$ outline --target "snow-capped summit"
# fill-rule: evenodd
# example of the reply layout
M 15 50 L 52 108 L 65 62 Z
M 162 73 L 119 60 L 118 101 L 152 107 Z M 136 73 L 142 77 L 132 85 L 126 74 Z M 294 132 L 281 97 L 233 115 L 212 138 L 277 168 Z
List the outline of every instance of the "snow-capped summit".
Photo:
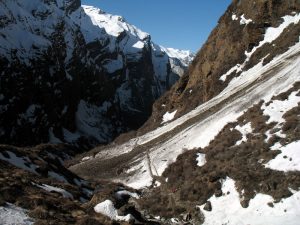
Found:
M 166 48 L 162 46 L 161 45 L 162 50 L 166 52 L 167 53 L 169 57 L 174 58 L 180 59 L 180 61 L 184 63 L 187 67 L 189 65 L 194 58 L 195 56 L 196 55 L 189 50 L 180 50 L 172 48 Z
M 123 17 L 106 13 L 100 9 L 92 6 L 82 5 L 82 7 L 87 15 L 90 17 L 94 25 L 104 28 L 107 33 L 108 34 L 112 36 L 117 37 L 123 32 L 127 32 L 141 40 L 145 40 L 151 36 L 147 33 L 142 31 L 133 25 L 127 23 L 127 22 Z

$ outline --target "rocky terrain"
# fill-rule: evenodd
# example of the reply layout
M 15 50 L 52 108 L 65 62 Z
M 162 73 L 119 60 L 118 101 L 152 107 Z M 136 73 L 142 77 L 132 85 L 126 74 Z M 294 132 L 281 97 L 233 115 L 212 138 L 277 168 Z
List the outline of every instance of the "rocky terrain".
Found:
M 196 224 L 259 225 L 263 224 L 282 225 L 297 225 L 300 218 L 300 74 L 300 1 L 262 0 L 236 0 L 230 5 L 186 72 L 180 68 L 187 65 L 190 59 L 187 53 L 181 52 L 182 58 L 180 62 L 176 59 L 178 51 L 157 46 L 147 39 L 149 45 L 142 40 L 142 33 L 136 34 L 136 46 L 145 45 L 142 52 L 126 55 L 127 59 L 140 54 L 147 54 L 146 49 L 151 49 L 152 69 L 143 64 L 136 67 L 154 71 L 155 83 L 159 81 L 154 64 L 167 61 L 170 72 L 183 74 L 179 81 L 154 103 L 151 117 L 140 129 L 120 136 L 112 143 L 95 147 L 88 151 L 81 147 L 63 144 L 44 144 L 33 147 L 14 147 L 7 145 L 0 145 L 0 219 L 5 224 L 172 224 Z M 110 41 L 101 43 L 108 48 L 126 48 L 117 32 L 122 28 L 131 33 L 136 28 L 124 26 L 122 18 L 112 16 L 92 7 L 82 6 L 80 21 L 85 21 L 86 15 L 91 18 L 92 24 L 104 29 L 106 33 L 111 32 Z M 51 140 L 62 141 L 77 137 L 73 131 L 64 127 L 62 135 L 54 129 L 50 129 Z M 105 78 L 111 64 L 118 65 L 118 55 L 106 55 L 111 61 L 99 60 L 99 69 Z M 98 111 L 91 107 L 87 114 L 79 113 L 86 119 L 92 118 Z M 72 1 L 71 6 L 65 8 L 68 13 L 80 6 Z M 93 45 L 83 46 L 81 50 L 92 54 Z M 119 71 L 109 73 L 113 81 L 117 82 Z M 90 29 L 80 31 L 84 41 L 89 35 Z M 160 60 L 152 55 L 155 50 L 166 53 L 157 55 Z M 98 126 L 94 120 L 89 120 L 89 125 Z M 171 86 L 159 84 L 164 91 Z M 29 133 L 25 132 L 23 136 L 15 135 L 23 140 Z M 41 121 L 29 116 L 31 122 Z M 123 106 L 136 108 L 127 102 Z M 118 29 L 107 30 L 117 24 Z M 89 144 L 91 139 L 79 142 Z M 75 70 L 73 81 L 78 74 Z M 105 27 L 110 20 L 114 22 Z M 90 63 L 91 67 L 98 64 Z M 71 13 L 71 18 L 77 17 Z M 84 79 L 90 75 L 85 74 Z
M 30 146 L 42 143 L 73 143 L 85 148 L 110 141 L 121 133 L 140 127 L 151 114 L 153 102 L 174 84 L 185 71 L 193 56 L 191 52 L 164 48 L 152 42 L 150 35 L 127 23 L 125 19 L 120 16 L 111 15 L 91 6 L 81 6 L 80 0 L 65 1 L 59 0 L 48 1 L 36 0 L 30 2 L 14 0 L 15 1 L 0 1 L 0 66 L 1 70 L 0 79 L 0 142 L 20 146 Z

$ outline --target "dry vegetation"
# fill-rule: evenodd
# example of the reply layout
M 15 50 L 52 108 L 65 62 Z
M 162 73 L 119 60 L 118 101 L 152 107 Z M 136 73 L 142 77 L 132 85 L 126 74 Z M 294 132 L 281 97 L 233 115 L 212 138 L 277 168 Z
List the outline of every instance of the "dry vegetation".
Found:
M 293 195 L 289 188 L 296 190 L 300 189 L 300 172 L 290 172 L 286 173 L 265 168 L 263 164 L 277 156 L 281 152 L 278 150 L 270 150 L 270 147 L 279 142 L 284 145 L 300 139 L 300 105 L 285 113 L 283 117 L 286 121 L 282 126 L 282 132 L 286 134 L 286 138 L 281 138 L 275 134 L 278 130 L 275 129 L 276 123 L 267 123 L 269 118 L 263 114 L 262 108 L 263 100 L 245 112 L 235 123 L 231 123 L 224 127 L 214 140 L 204 149 L 195 149 L 184 153 L 177 158 L 176 162 L 169 166 L 163 174 L 163 180 L 167 180 L 167 182 L 162 182 L 162 185 L 149 193 L 139 202 L 142 208 L 147 209 L 152 215 L 159 215 L 165 218 L 179 217 L 183 218 L 187 214 L 191 215 L 190 221 L 196 224 L 203 222 L 203 217 L 199 209 L 196 209 L 195 205 L 201 205 L 206 203 L 206 209 L 210 211 L 210 204 L 206 201 L 212 196 L 222 196 L 221 184 L 223 179 L 229 177 L 235 180 L 237 190 L 240 195 L 241 202 L 242 207 L 248 207 L 249 202 L 258 192 L 272 196 L 276 202 Z M 253 132 L 247 135 L 247 141 L 236 146 L 236 143 L 242 136 L 240 132 L 234 128 L 238 125 L 242 126 L 250 122 Z M 296 83 L 289 91 L 274 97 L 272 100 L 285 100 L 292 92 L 300 89 L 300 83 Z M 197 153 L 206 153 L 206 164 L 201 167 L 197 166 Z M 266 131 L 274 134 L 267 142 Z M 272 207 L 271 203 L 267 204 Z

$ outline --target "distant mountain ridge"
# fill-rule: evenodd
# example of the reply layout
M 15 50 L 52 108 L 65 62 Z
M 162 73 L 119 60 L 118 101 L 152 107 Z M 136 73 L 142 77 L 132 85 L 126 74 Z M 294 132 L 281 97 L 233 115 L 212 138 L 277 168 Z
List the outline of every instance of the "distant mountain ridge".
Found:
M 32 145 L 49 142 L 56 143 L 60 142 L 93 144 L 109 142 L 120 133 L 137 128 L 142 125 L 151 113 L 153 102 L 174 84 L 183 73 L 194 56 L 191 52 L 175 50 L 169 50 L 152 43 L 150 35 L 127 23 L 122 17 L 108 14 L 94 7 L 88 6 L 81 6 L 81 1 L 46 0 L 48 1 L 37 0 L 27 1 L 16 0 L 0 2 L 0 65 L 1 69 L 0 82 L 0 143 L 20 145 Z

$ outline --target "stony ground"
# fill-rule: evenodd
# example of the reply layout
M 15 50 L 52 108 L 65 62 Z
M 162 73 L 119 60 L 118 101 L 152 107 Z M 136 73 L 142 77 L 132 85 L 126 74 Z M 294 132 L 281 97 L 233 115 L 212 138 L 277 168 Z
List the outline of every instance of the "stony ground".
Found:
M 68 224 L 91 224 L 95 225 L 118 224 L 130 224 L 127 222 L 117 222 L 106 216 L 95 212 L 94 207 L 98 204 L 108 199 L 112 201 L 121 216 L 131 214 L 141 222 L 131 222 L 131 224 L 159 224 L 147 220 L 136 210 L 134 198 L 130 200 L 130 196 L 121 197 L 115 194 L 120 190 L 135 191 L 121 184 L 115 183 L 105 180 L 100 180 L 89 182 L 83 180 L 65 168 L 62 163 L 63 156 L 67 156 L 69 146 L 55 145 L 41 145 L 34 148 L 23 149 L 5 145 L 1 145 L 0 148 L 0 207 L 8 206 L 9 203 L 27 210 L 28 216 L 34 220 L 35 224 L 42 225 L 55 224 L 59 224 L 63 225 Z

